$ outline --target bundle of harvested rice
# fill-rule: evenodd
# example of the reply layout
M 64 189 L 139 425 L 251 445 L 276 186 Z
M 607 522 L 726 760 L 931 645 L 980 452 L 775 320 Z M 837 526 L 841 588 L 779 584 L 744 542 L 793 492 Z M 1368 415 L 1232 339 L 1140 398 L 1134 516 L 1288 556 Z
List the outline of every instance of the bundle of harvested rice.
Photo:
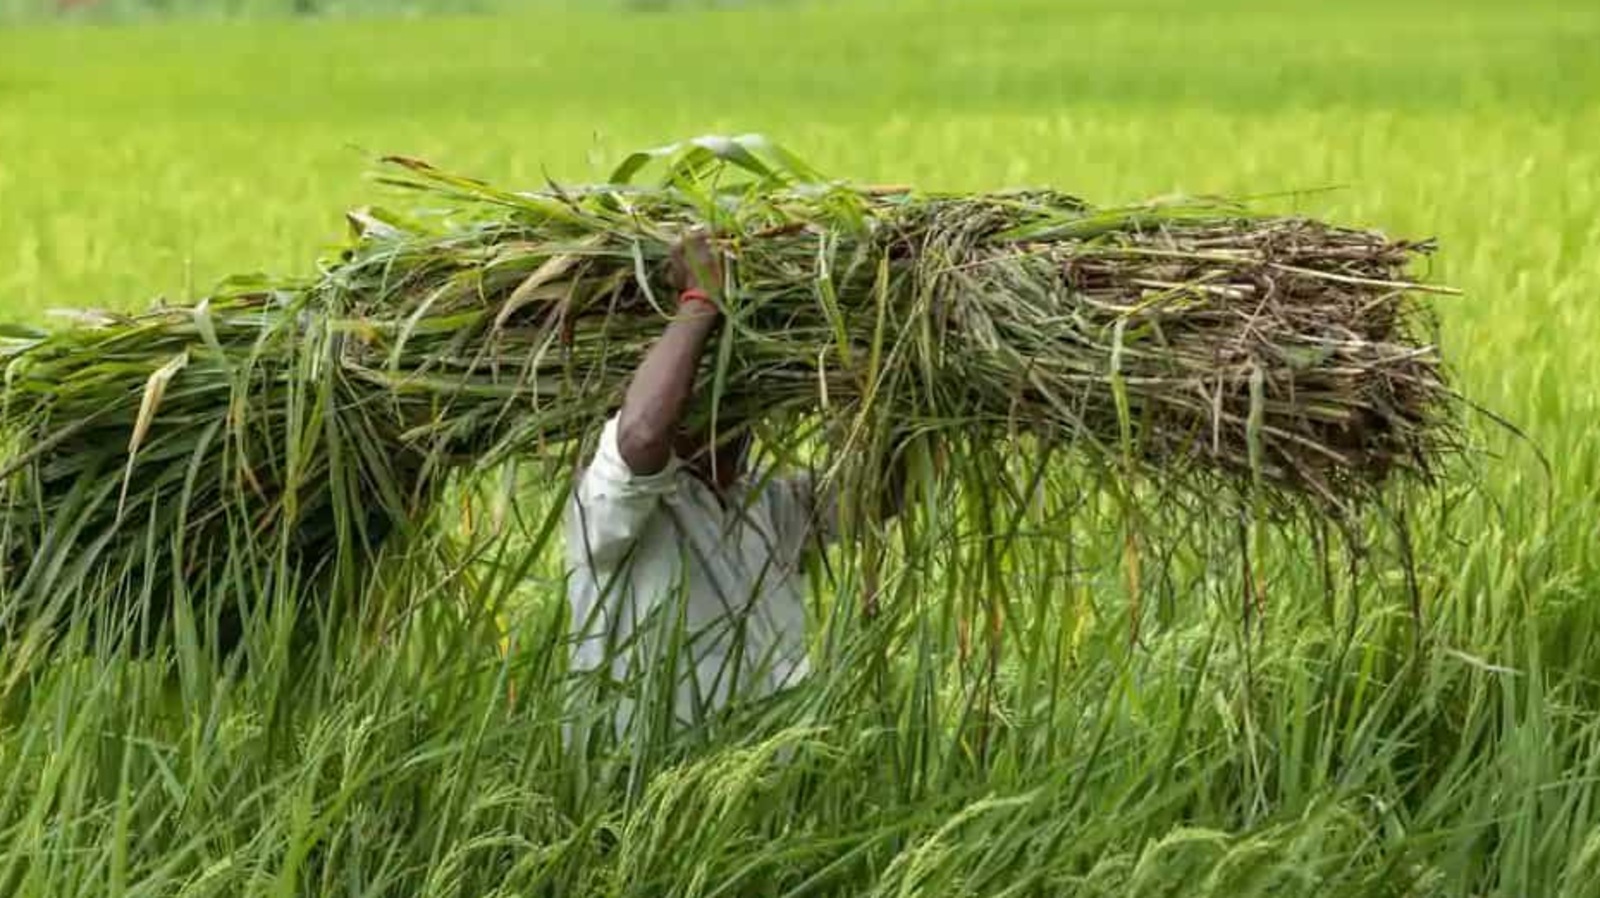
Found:
M 1432 246 L 1298 218 L 1264 217 L 1225 202 L 1171 203 L 1107 210 L 1052 192 L 938 195 L 825 181 L 786 153 L 754 138 L 706 139 L 629 159 L 609 185 L 514 194 L 401 158 L 386 179 L 447 208 L 404 216 L 369 209 L 350 214 L 355 236 L 341 256 L 305 282 L 230 282 L 197 306 L 81 316 L 78 327 L 7 339 L 5 394 L 0 629 L 62 619 L 68 587 L 89 583 L 145 599 L 179 586 L 194 595 L 242 574 L 241 558 L 274 576 L 309 578 L 336 567 L 355 580 L 385 535 L 412 526 L 454 469 L 521 454 L 567 451 L 617 404 L 632 368 L 666 321 L 665 263 L 671 247 L 689 229 L 706 227 L 725 254 L 725 328 L 705 368 L 699 415 L 758 428 L 773 446 L 798 432 L 830 434 L 820 464 L 838 478 L 913 440 L 944 435 L 952 451 L 989 441 L 1072 447 L 1079 461 L 1104 461 L 1104 470 L 1213 487 L 1233 483 L 1267 498 L 1348 509 L 1399 472 L 1428 479 L 1449 439 L 1450 392 L 1422 328 L 1426 313 L 1407 267 Z M 631 184 L 644 162 L 667 155 L 668 176 L 655 188 Z

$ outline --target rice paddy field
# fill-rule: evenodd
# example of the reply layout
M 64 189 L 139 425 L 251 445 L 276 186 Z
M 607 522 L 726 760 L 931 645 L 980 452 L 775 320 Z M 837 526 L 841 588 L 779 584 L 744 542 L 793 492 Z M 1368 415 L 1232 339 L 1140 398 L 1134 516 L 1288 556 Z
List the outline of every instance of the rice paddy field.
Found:
M 225 16 L 177 3 L 177 16 L 0 4 L 0 320 L 59 328 L 49 309 L 194 302 L 230 274 L 304 275 L 344 237 L 346 207 L 403 201 L 366 177 L 378 155 L 398 152 L 513 187 L 601 181 L 628 152 L 703 133 L 765 133 L 831 176 L 952 191 L 1045 185 L 1109 205 L 1171 194 L 1263 197 L 1263 206 L 1441 243 L 1421 275 L 1462 292 L 1431 298 L 1454 386 L 1480 408 L 1464 418 L 1472 452 L 1451 460 L 1437 486 L 1401 485 L 1343 534 L 1311 517 L 1265 522 L 1219 497 L 1064 485 L 1002 543 L 963 550 L 961 565 L 904 554 L 887 574 L 883 617 L 836 619 L 858 582 L 818 590 L 812 678 L 794 690 L 656 739 L 580 750 L 565 735 L 608 710 L 569 699 L 559 547 L 549 532 L 552 490 L 508 465 L 452 486 L 427 541 L 393 557 L 362 585 L 378 625 L 318 626 L 316 603 L 290 596 L 246 622 L 242 654 L 212 652 L 178 600 L 154 652 L 107 646 L 76 626 L 57 643 L 0 642 L 0 896 L 1029 896 L 1082 895 L 1579 896 L 1600 894 L 1600 448 L 1600 23 L 1600 7 L 1568 2 L 1049 0 L 701 5 L 492 5 L 403 16 L 290 17 L 264 3 Z M 966 480 L 933 495 L 974 516 L 989 502 Z M 1031 444 L 1020 440 L 996 482 L 1025 482 Z M 68 578 L 67 607 L 95 602 L 96 583 Z

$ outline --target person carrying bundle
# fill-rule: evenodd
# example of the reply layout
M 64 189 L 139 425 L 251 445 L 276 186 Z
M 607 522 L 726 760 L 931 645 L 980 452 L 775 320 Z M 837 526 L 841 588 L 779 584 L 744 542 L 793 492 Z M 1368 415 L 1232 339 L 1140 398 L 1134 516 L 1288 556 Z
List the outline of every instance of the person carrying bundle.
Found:
M 573 669 L 645 682 L 652 671 L 672 670 L 670 707 L 677 724 L 692 723 L 736 697 L 771 695 L 808 675 L 802 562 L 807 551 L 831 538 L 836 498 L 805 475 L 754 477 L 746 469 L 751 439 L 736 423 L 713 432 L 684 426 L 701 357 L 722 316 L 713 297 L 723 281 L 720 262 L 704 235 L 694 235 L 675 247 L 672 269 L 679 311 L 634 370 L 620 412 L 605 422 L 594 457 L 575 482 L 566 517 Z

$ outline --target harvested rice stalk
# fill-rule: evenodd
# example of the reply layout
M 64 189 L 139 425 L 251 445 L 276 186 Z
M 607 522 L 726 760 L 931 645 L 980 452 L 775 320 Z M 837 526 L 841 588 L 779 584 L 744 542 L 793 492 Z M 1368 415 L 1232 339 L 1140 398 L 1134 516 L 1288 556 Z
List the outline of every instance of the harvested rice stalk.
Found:
M 98 317 L 59 331 L 8 340 L 3 426 L 11 445 L 5 456 L 0 629 L 62 618 L 64 586 L 104 580 L 131 596 L 162 592 L 174 577 L 199 595 L 218 577 L 269 569 L 358 583 L 376 545 L 418 522 L 453 470 L 529 453 L 567 452 L 618 403 L 630 372 L 664 322 L 663 273 L 669 248 L 690 228 L 708 227 L 728 257 L 724 341 L 705 370 L 702 415 L 757 428 L 771 445 L 792 445 L 794 433 L 830 433 L 821 464 L 844 481 L 909 441 L 942 434 L 950 452 L 1006 440 L 1074 449 L 1079 461 L 1123 477 L 1248 489 L 1259 500 L 1347 512 L 1397 474 L 1428 480 L 1451 443 L 1451 394 L 1425 330 L 1424 292 L 1407 271 L 1432 245 L 1214 202 L 1097 209 L 1052 191 L 946 196 L 828 182 L 762 140 L 705 139 L 669 151 L 669 176 L 656 188 L 629 183 L 652 154 L 630 158 L 611 184 L 516 194 L 400 158 L 385 179 L 448 209 L 407 217 L 370 209 L 350 214 L 354 237 L 341 257 L 304 282 L 226 284 L 200 305 Z

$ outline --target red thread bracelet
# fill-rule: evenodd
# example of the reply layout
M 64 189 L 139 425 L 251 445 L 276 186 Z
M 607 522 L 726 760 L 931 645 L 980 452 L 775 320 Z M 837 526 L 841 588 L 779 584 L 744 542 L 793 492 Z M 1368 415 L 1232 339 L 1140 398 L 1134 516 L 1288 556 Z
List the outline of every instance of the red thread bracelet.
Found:
M 703 303 L 713 311 L 717 310 L 710 296 L 705 290 L 696 287 L 683 290 L 679 297 L 679 308 L 682 309 L 695 302 Z

